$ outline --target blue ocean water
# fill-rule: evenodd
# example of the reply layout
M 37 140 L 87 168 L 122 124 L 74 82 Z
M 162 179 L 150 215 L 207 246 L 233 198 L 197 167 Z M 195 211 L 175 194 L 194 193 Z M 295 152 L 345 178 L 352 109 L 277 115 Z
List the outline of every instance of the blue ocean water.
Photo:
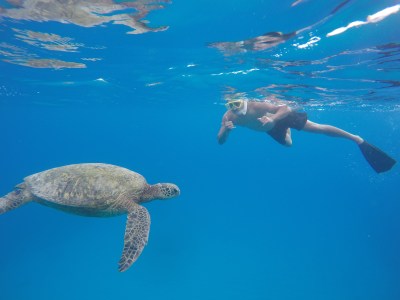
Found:
M 149 183 L 174 182 L 181 188 L 181 196 L 167 201 L 155 201 L 145 204 L 152 218 L 149 242 L 139 258 L 127 272 L 118 273 L 117 265 L 122 249 L 126 217 L 88 218 L 72 215 L 31 203 L 0 216 L 0 300 L 63 299 L 253 299 L 400 300 L 400 195 L 398 165 L 388 172 L 377 175 L 364 159 L 356 145 L 346 140 L 293 130 L 293 147 L 283 147 L 264 134 L 241 128 L 234 129 L 225 145 L 219 145 L 216 138 L 227 99 L 238 97 L 260 100 L 268 99 L 306 110 L 311 121 L 334 125 L 360 135 L 398 160 L 400 156 L 400 72 L 399 1 L 336 0 L 322 1 L 311 0 L 191 1 L 72 1 L 67 3 L 26 0 L 17 5 L 12 1 L 0 1 L 0 141 L 0 194 L 5 195 L 27 175 L 63 165 L 87 162 L 100 162 L 118 165 L 141 173 Z

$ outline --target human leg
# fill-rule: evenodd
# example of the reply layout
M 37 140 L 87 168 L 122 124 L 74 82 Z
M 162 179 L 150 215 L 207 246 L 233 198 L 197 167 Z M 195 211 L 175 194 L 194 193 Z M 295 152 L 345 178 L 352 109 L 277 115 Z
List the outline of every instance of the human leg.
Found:
M 315 133 L 319 133 L 334 137 L 339 137 L 347 139 L 352 141 L 356 143 L 359 147 L 363 155 L 367 161 L 376 172 L 379 173 L 385 172 L 389 170 L 396 164 L 396 160 L 391 157 L 387 154 L 375 146 L 366 142 L 366 141 L 359 136 L 352 134 L 341 129 L 330 125 L 319 124 L 311 121 L 307 121 L 302 130 L 309 132 Z
M 330 125 L 320 124 L 307 120 L 307 121 L 302 130 L 308 132 L 323 134 L 333 137 L 339 137 L 347 139 L 352 141 L 358 144 L 358 145 L 362 143 L 364 141 L 360 136 L 352 134 L 339 128 Z

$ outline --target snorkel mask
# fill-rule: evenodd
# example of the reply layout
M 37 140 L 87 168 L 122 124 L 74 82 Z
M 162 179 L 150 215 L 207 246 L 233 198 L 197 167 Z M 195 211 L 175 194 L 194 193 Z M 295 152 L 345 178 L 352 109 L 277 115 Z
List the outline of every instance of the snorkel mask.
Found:
M 226 108 L 229 110 L 234 110 L 232 111 L 239 110 L 243 107 L 244 103 L 244 101 L 242 100 L 232 100 L 234 101 L 230 101 L 225 104 Z
M 234 113 L 234 114 L 239 115 L 246 115 L 247 111 L 247 101 L 241 100 L 232 100 L 230 101 L 229 101 L 225 104 L 226 108 Z

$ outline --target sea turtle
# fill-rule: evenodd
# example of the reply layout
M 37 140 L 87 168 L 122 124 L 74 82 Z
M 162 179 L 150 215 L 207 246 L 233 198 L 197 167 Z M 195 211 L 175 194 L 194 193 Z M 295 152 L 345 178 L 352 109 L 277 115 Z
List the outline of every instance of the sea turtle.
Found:
M 4 213 L 32 201 L 71 213 L 85 216 L 100 217 L 114 216 L 127 213 L 128 215 L 125 232 L 123 253 L 119 262 L 119 271 L 125 271 L 134 263 L 141 253 L 148 240 L 150 225 L 150 217 L 147 209 L 139 204 L 157 199 L 166 199 L 178 196 L 181 192 L 176 185 L 168 183 L 160 183 L 153 185 L 148 184 L 143 176 L 130 170 L 114 165 L 99 163 L 84 163 L 80 164 L 69 165 L 51 169 L 26 177 L 22 183 L 16 186 L 14 190 L 0 199 L 0 214 Z

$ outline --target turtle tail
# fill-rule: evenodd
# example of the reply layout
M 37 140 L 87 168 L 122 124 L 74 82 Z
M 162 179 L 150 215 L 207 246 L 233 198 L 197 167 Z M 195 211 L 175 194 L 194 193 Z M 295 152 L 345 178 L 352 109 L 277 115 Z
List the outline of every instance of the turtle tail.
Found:
M 3 214 L 9 211 L 19 207 L 28 202 L 29 202 L 31 197 L 29 197 L 30 193 L 26 193 L 26 190 L 22 189 L 18 186 L 13 190 L 13 191 L 2 197 L 0 197 L 0 214 Z

